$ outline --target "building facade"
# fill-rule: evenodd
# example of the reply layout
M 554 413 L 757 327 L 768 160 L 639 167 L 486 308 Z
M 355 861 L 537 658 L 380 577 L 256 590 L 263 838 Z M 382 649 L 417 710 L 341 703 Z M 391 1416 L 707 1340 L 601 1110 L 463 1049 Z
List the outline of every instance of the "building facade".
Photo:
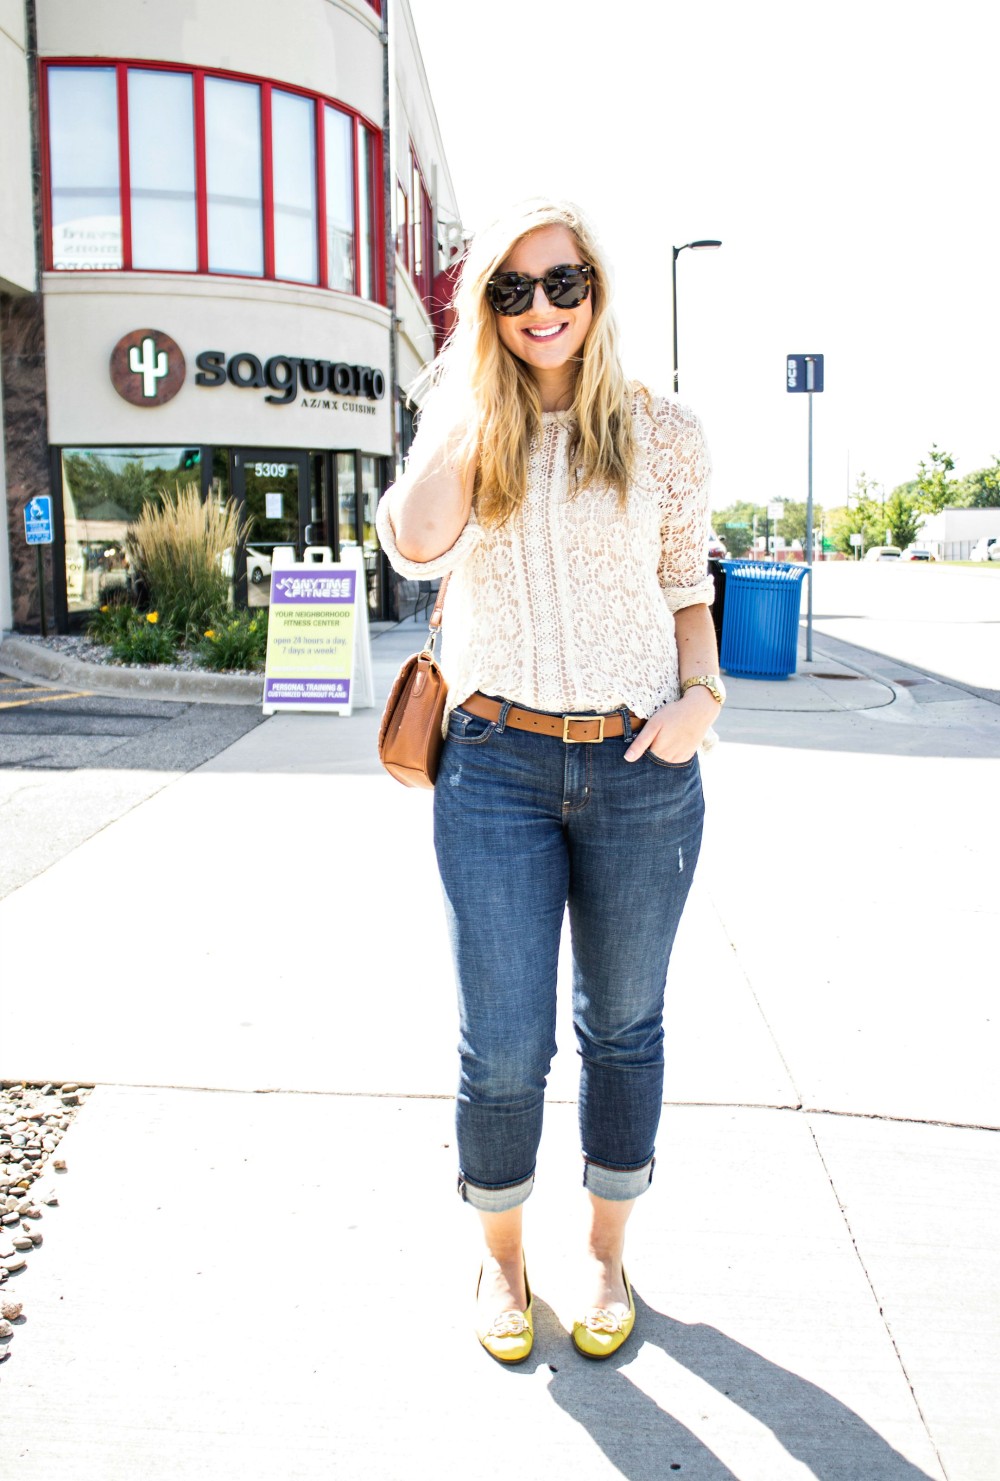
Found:
M 44 554 L 45 605 L 60 630 L 73 629 L 128 581 L 126 538 L 129 525 L 158 490 L 196 481 L 205 499 L 233 499 L 251 525 L 246 547 L 233 553 L 236 601 L 266 603 L 270 553 L 275 545 L 363 546 L 372 616 L 392 615 L 395 599 L 374 530 L 374 508 L 405 450 L 412 409 L 403 391 L 434 352 L 433 286 L 460 234 L 457 206 L 407 0 L 194 0 L 186 6 L 121 5 L 112 0 L 0 0 L 1 180 L 9 209 L 0 228 L 0 328 L 7 525 L 0 623 L 36 631 L 40 617 L 37 552 L 26 544 L 24 512 L 39 495 L 51 499 L 53 541 Z

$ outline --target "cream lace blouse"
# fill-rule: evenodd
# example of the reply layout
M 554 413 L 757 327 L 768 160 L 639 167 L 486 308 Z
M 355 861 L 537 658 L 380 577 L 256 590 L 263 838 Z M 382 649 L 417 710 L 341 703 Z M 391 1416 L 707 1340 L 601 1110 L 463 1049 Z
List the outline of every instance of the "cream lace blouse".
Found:
M 449 709 L 477 690 L 547 712 L 608 712 L 623 705 L 644 718 L 680 693 L 673 613 L 685 606 L 712 601 L 713 585 L 706 568 L 710 465 L 700 422 L 685 406 L 635 393 L 636 470 L 624 512 L 613 490 L 590 487 L 571 493 L 568 459 L 573 413 L 544 413 L 542 433 L 531 453 L 526 497 L 517 515 L 500 529 L 486 529 L 473 514 L 450 550 L 424 563 L 407 560 L 398 552 L 384 497 L 375 518 L 379 537 L 393 568 L 407 578 L 430 579 L 453 571 L 445 602 L 442 665 L 449 685 Z

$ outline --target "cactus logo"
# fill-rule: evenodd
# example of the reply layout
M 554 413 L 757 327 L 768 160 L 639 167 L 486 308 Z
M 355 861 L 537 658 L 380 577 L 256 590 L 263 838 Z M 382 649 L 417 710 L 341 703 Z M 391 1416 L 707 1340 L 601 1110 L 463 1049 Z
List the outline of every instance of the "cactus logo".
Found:
M 181 388 L 185 378 L 186 366 L 182 351 L 172 337 L 159 330 L 147 328 L 132 331 L 119 340 L 112 351 L 110 363 L 111 380 L 118 394 L 131 404 L 142 407 L 161 406 L 172 399 Z

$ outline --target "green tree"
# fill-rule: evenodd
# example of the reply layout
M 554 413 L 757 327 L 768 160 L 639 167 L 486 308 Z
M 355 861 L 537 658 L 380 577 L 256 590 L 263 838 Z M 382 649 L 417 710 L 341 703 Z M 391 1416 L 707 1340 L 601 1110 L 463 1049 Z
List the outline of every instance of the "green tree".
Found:
M 789 501 L 784 504 L 785 514 L 777 524 L 777 533 L 790 545 L 797 540 L 805 551 L 807 542 L 807 502 Z M 823 511 L 822 507 L 814 502 L 813 515 L 814 532 L 819 529 L 822 521 Z
M 1000 507 L 1000 456 L 994 455 L 992 466 L 976 470 L 958 482 L 956 493 L 956 501 L 962 507 L 970 507 L 983 508 Z
M 752 548 L 754 517 L 756 512 L 760 529 L 763 530 L 763 521 L 766 511 L 759 509 L 748 501 L 737 501 L 726 509 L 713 513 L 712 518 L 714 531 L 721 538 L 730 554 L 735 557 L 741 556 Z
M 928 457 L 930 462 L 920 462 L 916 485 L 918 506 L 923 513 L 934 514 L 947 507 L 954 507 L 958 481 L 947 476 L 954 468 L 954 460 L 951 455 L 938 449 L 933 443 Z
M 863 549 L 885 543 L 886 521 L 881 493 L 877 499 L 874 492 L 880 487 L 863 472 L 857 478 L 852 500 L 849 504 L 829 511 L 826 517 L 826 536 L 833 544 L 835 549 L 853 556 L 855 549 L 850 540 L 851 534 L 860 534 L 863 538 Z
M 924 521 L 924 516 L 918 506 L 916 499 L 902 487 L 897 487 L 885 502 L 883 510 L 885 525 L 892 533 L 892 543 L 904 549 L 913 544 Z

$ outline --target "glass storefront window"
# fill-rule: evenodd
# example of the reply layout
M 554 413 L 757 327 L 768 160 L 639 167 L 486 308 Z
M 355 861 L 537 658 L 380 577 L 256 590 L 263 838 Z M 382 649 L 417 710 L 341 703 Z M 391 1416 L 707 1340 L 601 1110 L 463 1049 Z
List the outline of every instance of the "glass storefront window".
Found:
M 311 99 L 274 89 L 272 93 L 272 148 L 274 191 L 274 244 L 276 277 L 315 284 L 318 276 L 318 257 L 316 211 L 315 108 Z
M 127 530 L 147 502 L 156 501 L 160 490 L 201 475 L 185 468 L 193 450 L 179 447 L 75 448 L 62 451 L 62 490 L 64 511 L 67 600 L 69 613 L 85 612 L 134 594 L 126 543 Z
M 366 298 L 374 298 L 376 280 L 372 204 L 374 173 L 374 138 L 370 130 L 364 127 L 358 127 L 358 190 L 360 237 L 359 245 L 360 295 Z
M 421 289 L 424 269 L 424 250 L 423 191 L 420 173 L 411 153 L 412 180 L 412 270 L 414 278 Z
M 381 212 L 380 132 L 340 105 L 266 81 L 235 79 L 196 69 L 116 62 L 45 62 L 43 66 L 51 228 L 46 264 L 59 270 L 112 269 L 235 274 L 314 284 L 378 300 L 383 281 L 377 212 Z M 124 157 L 129 188 L 122 193 L 120 160 Z
M 197 271 L 198 257 L 192 77 L 188 74 L 129 68 L 128 85 L 132 263 L 135 268 Z
M 48 115 L 52 226 L 52 265 L 55 270 L 118 269 L 123 266 L 122 228 L 118 148 L 117 82 L 114 68 L 64 67 L 50 70 L 48 80 Z
M 339 539 L 341 551 L 346 545 L 358 545 L 357 510 L 356 460 L 354 452 L 341 452 L 336 454 L 336 480 L 338 507 L 338 521 Z
M 396 195 L 396 213 L 397 217 L 396 236 L 396 253 L 405 267 L 409 267 L 409 211 L 408 198 L 402 185 L 397 178 Z
M 360 459 L 361 467 L 364 561 L 370 614 L 381 611 L 381 601 L 379 547 L 375 526 L 375 514 L 380 494 L 379 483 L 379 459 L 370 455 L 362 455 Z
M 204 82 L 208 231 L 208 268 L 210 272 L 262 277 L 264 269 L 261 129 L 260 124 L 260 88 L 255 84 L 208 76 Z
M 354 174 L 353 119 L 338 110 L 326 105 L 324 109 L 327 230 L 327 266 L 329 287 L 354 293 Z

